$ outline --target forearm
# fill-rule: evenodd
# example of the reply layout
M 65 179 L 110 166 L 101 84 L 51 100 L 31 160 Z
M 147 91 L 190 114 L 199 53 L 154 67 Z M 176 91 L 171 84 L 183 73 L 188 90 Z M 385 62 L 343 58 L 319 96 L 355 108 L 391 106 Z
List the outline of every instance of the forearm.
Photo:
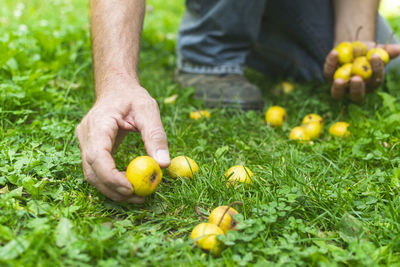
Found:
M 344 41 L 354 41 L 357 29 L 360 26 L 364 27 L 357 38 L 361 41 L 375 41 L 375 32 L 377 12 L 379 4 L 379 0 L 333 0 L 335 15 L 335 45 Z
M 138 84 L 137 69 L 139 54 L 140 39 L 145 10 L 145 0 L 91 0 L 91 29 L 94 78 L 96 95 L 98 97 L 106 93 L 104 88 L 110 88 L 105 85 L 111 81 L 116 77 L 123 77 L 129 79 Z

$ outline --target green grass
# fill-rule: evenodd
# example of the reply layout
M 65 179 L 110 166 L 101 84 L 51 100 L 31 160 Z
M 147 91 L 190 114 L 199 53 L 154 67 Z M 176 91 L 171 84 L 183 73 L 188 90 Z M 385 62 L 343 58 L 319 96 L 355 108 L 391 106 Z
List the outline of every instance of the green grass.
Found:
M 288 109 L 289 121 L 280 129 L 269 128 L 264 122 L 262 112 L 239 112 L 232 114 L 222 109 L 213 110 L 211 119 L 204 121 L 188 120 L 189 111 L 203 107 L 202 103 L 191 99 L 192 90 L 179 90 L 173 82 L 175 37 L 183 7 L 183 1 L 148 0 L 153 9 L 148 12 L 143 36 L 140 69 L 141 82 L 158 101 L 172 156 L 186 155 L 197 161 L 201 169 L 193 181 L 171 179 L 164 171 L 164 179 L 158 190 L 141 205 L 118 204 L 107 199 L 85 182 L 80 164 L 80 155 L 74 129 L 94 101 L 93 92 L 87 3 L 78 0 L 52 1 L 43 5 L 42 1 L 8 1 L 0 7 L 0 266 L 105 266 L 160 265 L 164 266 L 245 265 L 384 265 L 400 264 L 400 168 L 399 137 L 400 105 L 399 78 L 388 74 L 386 83 L 377 93 L 369 94 L 362 105 L 333 101 L 329 95 L 329 85 L 316 83 L 298 84 L 294 93 L 285 96 L 270 89 L 276 82 L 249 70 L 248 76 L 263 89 L 267 107 L 277 103 Z M 221 238 L 227 247 L 219 258 L 214 258 L 195 248 L 189 238 L 191 229 L 201 221 L 193 209 L 196 204 L 205 215 L 218 205 L 225 205 L 236 200 L 242 201 L 239 230 Z M 322 137 L 311 145 L 289 142 L 288 137 L 290 129 L 301 122 L 302 116 L 312 112 L 326 116 L 325 131 Z M 234 190 L 225 188 L 224 172 L 233 164 L 245 164 L 255 173 L 255 186 Z M 145 153 L 139 134 L 130 134 L 116 153 L 116 164 L 122 171 L 134 157 Z M 328 137 L 327 128 L 339 119 L 351 123 L 351 137 L 343 140 Z M 179 97 L 175 105 L 167 105 L 161 100 L 177 92 Z M 400 24 L 398 19 L 390 19 L 396 29 Z

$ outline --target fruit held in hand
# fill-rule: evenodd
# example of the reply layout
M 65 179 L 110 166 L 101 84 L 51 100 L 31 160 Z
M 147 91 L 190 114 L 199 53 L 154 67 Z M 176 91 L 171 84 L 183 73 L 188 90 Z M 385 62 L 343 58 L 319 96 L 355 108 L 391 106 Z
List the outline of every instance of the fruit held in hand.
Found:
M 217 256 L 220 254 L 224 247 L 223 243 L 216 238 L 217 235 L 224 235 L 223 230 L 215 224 L 207 223 L 201 223 L 192 230 L 191 235 L 191 240 L 195 240 L 195 244 L 202 249 L 207 252 L 211 252 L 212 256 Z
M 162 179 L 162 172 L 158 164 L 152 157 L 146 156 L 139 156 L 130 162 L 127 168 L 126 176 L 129 181 L 133 186 L 135 194 L 139 196 L 146 196 L 152 194 L 156 189 L 158 185 Z
M 389 55 L 385 49 L 381 48 L 372 48 L 367 52 L 367 56 L 366 56 L 369 61 L 371 60 L 372 55 L 376 54 L 377 55 L 379 56 L 384 63 L 386 65 L 389 61 L 390 58 Z
M 353 61 L 353 47 L 351 43 L 347 42 L 343 42 L 339 44 L 335 49 L 338 53 L 338 59 L 340 64 L 344 64 L 349 63 Z
M 314 121 L 303 124 L 301 126 L 305 133 L 311 140 L 319 138 L 322 132 L 322 128 L 323 128 L 321 123 Z
M 236 165 L 228 169 L 225 174 L 224 174 L 227 179 L 228 177 L 227 187 L 236 185 L 240 183 L 245 183 L 250 184 L 253 182 L 251 178 L 253 175 L 252 171 L 248 168 L 240 165 Z
M 211 115 L 210 114 L 207 110 L 200 110 L 198 111 L 192 111 L 190 114 L 190 118 L 194 120 L 202 119 L 206 118 L 210 118 Z
M 304 118 L 303 117 L 302 124 L 305 124 L 311 122 L 317 122 L 321 124 L 322 126 L 323 122 L 322 116 L 321 118 L 318 114 L 312 113 L 311 114 L 307 114 Z
M 367 80 L 371 77 L 372 73 L 372 68 L 369 62 L 366 57 L 359 57 L 355 59 L 352 65 L 351 73 L 354 75 L 355 75 L 359 76 L 363 78 L 363 80 Z
M 353 64 L 351 63 L 347 63 L 337 69 L 334 74 L 334 80 L 341 78 L 342 79 L 346 82 L 350 79 L 352 71 L 352 68 Z
M 193 178 L 194 175 L 198 172 L 199 168 L 198 164 L 195 161 L 188 157 L 184 156 L 179 156 L 174 158 L 173 158 L 170 165 L 167 169 L 167 171 L 171 177 L 176 178 L 180 177 L 185 178 Z
M 265 117 L 266 123 L 272 126 L 277 127 L 281 126 L 286 119 L 287 118 L 287 114 L 285 109 L 279 106 L 271 106 L 267 111 Z
M 354 41 L 356 42 L 352 42 L 353 52 L 353 56 L 356 57 L 364 56 L 366 55 L 368 50 L 366 44 L 360 41 Z
M 348 123 L 344 122 L 338 122 L 336 123 L 335 123 L 330 127 L 329 132 L 331 135 L 339 137 L 347 137 L 351 134 L 350 133 L 347 129 L 349 125 Z
M 227 231 L 233 229 L 234 231 L 237 224 L 236 220 L 234 219 L 234 215 L 238 214 L 238 213 L 234 208 L 226 206 L 219 206 L 212 211 L 209 217 L 209 223 L 211 223 L 217 225 L 219 224 L 219 226 L 223 231 L 226 235 Z M 220 219 L 223 218 L 222 220 Z
M 357 41 L 352 42 L 353 51 L 353 55 L 356 59 L 356 57 L 365 56 L 368 50 L 368 49 L 365 43 L 358 41 L 359 34 L 361 31 L 363 27 L 361 26 L 359 26 L 356 32 L 355 40 Z
M 309 141 L 311 139 L 302 126 L 297 126 L 292 129 L 289 136 L 289 139 L 299 141 Z

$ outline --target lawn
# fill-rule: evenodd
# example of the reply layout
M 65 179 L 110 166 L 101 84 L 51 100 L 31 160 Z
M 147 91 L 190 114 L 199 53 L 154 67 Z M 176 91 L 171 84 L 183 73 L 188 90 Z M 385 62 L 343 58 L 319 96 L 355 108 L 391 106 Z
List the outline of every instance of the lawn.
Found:
M 158 189 L 143 205 L 119 204 L 106 198 L 84 181 L 75 127 L 94 102 L 87 3 L 79 0 L 27 1 L 6 0 L 0 8 L 0 266 L 189 266 L 283 265 L 376 266 L 400 265 L 400 98 L 400 78 L 388 73 L 385 85 L 375 93 L 369 94 L 360 106 L 347 101 L 339 102 L 330 99 L 328 83 L 295 83 L 294 93 L 286 94 L 272 88 L 279 82 L 251 71 L 247 72 L 248 77 L 262 88 L 266 102 L 265 110 L 272 105 L 285 106 L 289 116 L 288 122 L 278 129 L 266 126 L 263 112 L 229 112 L 223 109 L 211 110 L 210 120 L 189 120 L 189 112 L 204 107 L 202 102 L 191 99 L 192 89 L 179 89 L 173 82 L 176 31 L 184 9 L 183 0 L 175 1 L 148 0 L 139 71 L 142 83 L 158 102 L 168 139 L 171 156 L 185 155 L 194 159 L 201 167 L 194 180 L 172 179 L 166 172 Z M 206 217 L 214 207 L 228 204 L 233 201 L 243 201 L 243 206 L 238 206 L 239 232 L 231 231 L 221 239 L 227 247 L 216 259 L 194 247 L 189 235 L 195 225 L 203 221 L 194 210 L 195 204 Z M 288 141 L 289 131 L 308 113 L 317 113 L 326 118 L 323 136 L 311 144 Z M 224 172 L 234 164 L 245 164 L 255 174 L 254 185 L 233 190 L 225 188 Z M 123 171 L 132 159 L 146 153 L 139 134 L 130 134 L 114 156 L 118 167 Z M 349 121 L 351 134 L 346 140 L 328 136 L 328 126 L 339 120 Z M 174 94 L 180 95 L 175 104 L 164 104 L 163 99 Z M 400 29 L 400 17 L 394 17 L 389 20 L 395 29 Z

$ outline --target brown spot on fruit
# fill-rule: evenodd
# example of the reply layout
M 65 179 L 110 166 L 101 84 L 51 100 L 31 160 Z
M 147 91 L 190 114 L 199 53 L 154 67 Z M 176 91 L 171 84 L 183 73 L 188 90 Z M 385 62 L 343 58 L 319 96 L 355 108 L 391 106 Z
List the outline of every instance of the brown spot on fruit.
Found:
M 151 176 L 150 179 L 151 182 L 154 182 L 156 180 L 157 174 L 155 171 Z
M 364 71 L 368 71 L 369 69 L 369 67 L 365 65 L 363 67 Z

